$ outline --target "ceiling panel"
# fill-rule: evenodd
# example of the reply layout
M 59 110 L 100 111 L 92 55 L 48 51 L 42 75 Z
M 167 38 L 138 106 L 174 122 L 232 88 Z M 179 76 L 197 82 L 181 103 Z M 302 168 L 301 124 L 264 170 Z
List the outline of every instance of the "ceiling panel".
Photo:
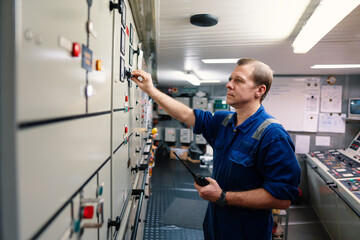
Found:
M 234 64 L 203 64 L 200 59 L 209 58 L 233 58 L 250 57 L 258 59 L 270 65 L 277 75 L 327 74 L 360 74 L 360 69 L 343 69 L 331 70 L 309 69 L 313 64 L 344 63 L 360 63 L 360 30 L 358 26 L 360 22 L 360 6 L 356 9 L 306 54 L 294 54 L 291 44 L 304 23 L 320 1 L 296 0 L 254 0 L 250 1 L 240 0 L 224 0 L 220 1 L 210 0 L 160 0 L 160 9 L 157 19 L 159 28 L 157 40 L 157 78 L 159 86 L 176 86 L 188 84 L 180 73 L 183 73 L 187 70 L 192 70 L 202 79 L 218 79 L 225 82 L 235 66 Z M 191 25 L 189 19 L 192 14 L 209 13 L 217 16 L 219 20 L 218 25 L 211 27 L 198 27 Z

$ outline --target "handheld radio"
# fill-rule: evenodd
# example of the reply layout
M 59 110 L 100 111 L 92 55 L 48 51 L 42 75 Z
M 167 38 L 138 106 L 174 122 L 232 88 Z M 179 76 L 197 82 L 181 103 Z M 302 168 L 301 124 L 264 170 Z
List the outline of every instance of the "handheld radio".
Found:
M 186 168 L 192 175 L 196 183 L 201 186 L 205 186 L 209 184 L 209 181 L 204 177 L 198 174 L 194 174 L 190 169 L 183 161 L 184 160 L 181 160 L 179 156 L 174 152 L 174 154 L 177 158 Z

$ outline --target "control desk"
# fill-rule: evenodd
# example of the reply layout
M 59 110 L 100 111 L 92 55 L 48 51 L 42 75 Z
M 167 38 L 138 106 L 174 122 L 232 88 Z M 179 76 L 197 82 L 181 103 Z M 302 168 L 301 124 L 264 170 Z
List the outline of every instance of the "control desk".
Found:
M 329 150 L 325 151 L 321 151 L 310 153 L 310 156 L 314 159 L 316 159 L 323 164 L 326 169 L 327 173 L 337 180 L 339 180 L 338 183 L 353 193 L 356 198 L 360 199 L 360 192 L 359 188 L 360 182 L 360 163 L 356 160 L 359 157 L 353 156 L 357 158 L 354 159 L 345 155 L 337 150 Z
M 307 163 L 306 167 L 310 201 L 313 208 L 333 240 L 353 239 L 360 234 L 360 148 L 359 150 L 360 131 L 351 142 L 347 148 L 343 149 L 337 149 L 322 151 L 317 151 L 304 155 L 303 158 Z
M 306 160 L 313 170 L 317 172 L 320 177 L 324 180 L 327 185 L 334 187 L 343 198 L 351 203 L 355 209 L 360 209 L 360 151 L 359 147 L 360 143 L 360 131 L 346 149 L 329 150 L 323 151 L 316 151 L 306 155 Z

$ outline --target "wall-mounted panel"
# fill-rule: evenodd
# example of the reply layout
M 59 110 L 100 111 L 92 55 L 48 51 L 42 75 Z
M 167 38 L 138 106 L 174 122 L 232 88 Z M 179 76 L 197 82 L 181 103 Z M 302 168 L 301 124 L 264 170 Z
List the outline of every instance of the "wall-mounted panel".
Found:
M 110 114 L 92 117 L 27 129 L 21 130 L 18 135 L 18 166 L 20 205 L 21 233 L 22 239 L 28 238 L 32 234 L 75 192 L 96 170 L 110 155 Z M 37 214 L 33 214 L 35 208 Z
M 101 0 L 99 1 L 92 1 L 92 6 L 90 10 L 91 33 L 89 35 L 89 47 L 93 53 L 93 64 L 94 66 L 93 71 L 89 72 L 88 77 L 88 82 L 93 88 L 93 96 L 89 97 L 88 108 L 90 112 L 98 112 L 106 110 L 110 110 L 111 102 L 111 70 L 112 48 L 112 36 L 113 16 L 113 12 L 109 11 L 109 0 Z
M 76 219 L 79 219 L 79 213 L 84 216 L 84 208 L 87 207 L 94 207 L 93 212 L 93 214 L 89 214 L 88 218 L 84 219 L 81 219 L 80 223 L 82 223 L 80 225 L 83 229 L 83 234 L 81 235 L 81 239 L 93 240 L 97 240 L 98 238 L 97 234 L 98 230 L 97 228 L 83 228 L 86 224 L 95 223 L 97 222 L 96 209 L 97 204 L 95 202 L 91 202 L 92 199 L 92 201 L 96 201 L 97 197 L 97 176 L 94 176 L 84 187 L 81 193 L 81 198 L 77 197 L 76 199 L 80 201 L 84 201 L 79 204 L 81 205 L 77 204 L 74 206 L 74 211 L 76 214 Z
M 119 216 L 126 201 L 129 192 L 131 188 L 130 182 L 131 174 L 130 169 L 130 165 L 128 168 L 128 147 L 125 145 L 120 148 L 113 156 L 113 170 L 112 168 L 113 174 L 113 211 L 112 213 L 113 217 Z
M 71 232 L 71 205 L 68 205 L 56 218 L 46 230 L 40 235 L 39 240 L 46 240 L 53 239 L 56 235 L 56 239 L 61 239 L 62 237 L 66 237 L 70 236 Z
M 130 112 L 118 111 L 113 113 L 113 124 L 112 128 L 113 144 L 113 151 L 114 151 L 125 141 L 127 141 L 127 136 L 129 136 L 131 132 L 130 129 L 130 122 L 129 124 L 130 118 Z
M 127 71 L 129 66 L 128 63 L 129 61 L 127 56 L 128 38 L 126 31 L 126 25 L 125 28 L 122 24 L 122 15 L 117 12 L 119 11 L 114 11 L 113 36 L 113 44 L 114 42 L 113 51 L 113 108 L 115 109 L 124 108 L 124 96 L 129 95 L 128 86 L 125 74 L 125 68 Z
M 44 1 L 37 0 L 33 1 L 23 1 L 22 6 L 23 12 L 21 20 L 21 39 L 20 46 L 18 50 L 18 66 L 17 99 L 17 109 L 18 121 L 25 121 L 58 117 L 85 113 L 86 101 L 84 95 L 84 89 L 86 82 L 86 72 L 81 66 L 81 45 L 86 43 L 87 38 L 86 27 L 87 11 L 88 7 L 86 1 L 73 1 L 69 0 L 59 1 Z M 79 56 L 73 57 L 73 44 L 79 44 L 80 50 Z

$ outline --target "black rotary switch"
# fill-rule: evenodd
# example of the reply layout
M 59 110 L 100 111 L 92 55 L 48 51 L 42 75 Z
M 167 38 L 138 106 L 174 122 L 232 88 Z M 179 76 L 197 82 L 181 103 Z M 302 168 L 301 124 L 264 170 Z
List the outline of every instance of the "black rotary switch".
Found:
M 110 11 L 115 10 L 113 9 L 118 9 L 119 14 L 122 14 L 122 10 L 120 0 L 119 3 L 115 3 L 111 1 L 109 3 L 109 7 Z

